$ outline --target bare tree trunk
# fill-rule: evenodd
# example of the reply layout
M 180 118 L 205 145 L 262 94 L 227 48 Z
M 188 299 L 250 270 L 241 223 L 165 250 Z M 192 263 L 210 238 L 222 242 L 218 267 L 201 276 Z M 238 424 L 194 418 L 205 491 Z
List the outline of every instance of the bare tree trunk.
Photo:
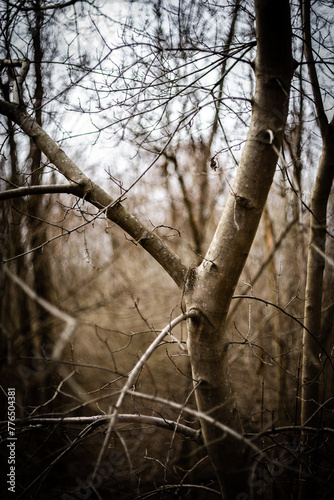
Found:
M 204 260 L 198 268 L 192 269 L 188 277 L 185 297 L 188 311 L 197 311 L 197 318 L 189 321 L 188 329 L 189 335 L 188 341 L 193 377 L 199 385 L 196 391 L 197 406 L 201 412 L 207 413 L 240 433 L 242 429 L 231 384 L 227 359 L 228 339 L 225 329 L 226 319 L 232 295 L 246 260 L 260 220 L 272 181 L 281 144 L 288 110 L 290 84 L 295 65 L 291 52 L 291 26 L 288 0 L 267 2 L 257 0 L 255 4 L 256 16 L 257 54 L 254 64 L 256 84 L 251 125 L 235 181 L 214 237 Z M 203 421 L 202 426 L 204 439 L 219 480 L 224 498 L 234 498 L 240 493 L 246 493 L 250 490 L 249 481 L 250 468 L 249 453 L 244 442 L 218 432 L 215 427 Z
M 308 331 L 304 330 L 303 339 L 302 383 L 301 402 L 301 424 L 319 427 L 321 423 L 321 416 L 320 377 L 324 367 L 323 351 L 321 347 L 323 339 L 321 334 L 322 318 L 323 284 L 323 277 L 326 261 L 325 252 L 327 231 L 326 227 L 327 207 L 333 179 L 334 153 L 334 117 L 329 125 L 324 109 L 312 48 L 311 23 L 310 19 L 311 11 L 310 0 L 303 0 L 302 5 L 304 48 L 305 58 L 308 64 L 308 70 L 313 93 L 317 120 L 323 143 L 322 151 L 317 176 L 311 198 L 310 229 L 307 268 L 305 310 L 305 326 Z M 303 432 L 302 441 L 306 451 L 303 471 L 306 476 L 301 478 L 299 496 L 300 500 L 314 499 L 316 492 L 316 483 L 315 479 L 319 457 L 317 447 L 309 441 L 307 434 Z
M 43 15 L 39 1 L 37 1 L 33 20 L 34 22 L 30 28 L 32 35 L 34 54 L 35 84 L 34 99 L 34 109 L 35 119 L 39 126 L 42 126 L 42 108 L 44 89 L 41 62 L 43 58 L 42 33 Z M 38 250 L 32 253 L 32 266 L 34 283 L 33 287 L 37 294 L 52 303 L 54 296 L 53 290 L 51 265 L 49 252 Z M 48 213 L 46 201 L 44 196 L 30 197 L 29 202 L 29 214 L 32 218 L 30 225 L 31 248 L 39 248 L 48 238 L 46 221 Z M 51 317 L 38 304 L 34 304 L 35 322 L 30 326 L 35 333 L 35 347 L 38 352 L 40 349 L 40 345 L 49 341 L 48 337 L 51 329 L 49 324 Z M 31 181 L 32 185 L 38 185 L 42 184 L 44 168 L 41 162 L 42 153 L 31 136 L 28 158 L 31 174 Z
M 326 262 L 325 252 L 326 238 L 326 226 L 327 204 L 333 180 L 334 152 L 334 118 L 328 129 L 328 134 L 325 139 L 317 177 L 312 195 L 311 206 L 309 245 L 308 253 L 305 310 L 305 326 L 308 331 L 304 330 L 303 341 L 302 381 L 301 404 L 301 424 L 321 428 L 321 393 L 320 389 L 321 377 L 325 363 L 329 361 L 324 359 L 321 347 L 323 339 L 321 334 L 323 287 L 323 275 Z M 306 478 L 301 478 L 300 500 L 315 498 L 316 484 L 315 477 L 318 460 L 317 451 L 313 440 L 309 442 L 307 434 L 303 434 L 303 445 L 307 453 L 305 457 L 306 463 L 304 469 L 306 473 Z
M 307 273 L 305 309 L 305 327 L 312 333 L 313 338 L 305 329 L 303 339 L 303 357 L 302 378 L 303 382 L 302 393 L 302 407 L 301 416 L 302 424 L 317 425 L 320 417 L 319 412 L 315 415 L 319 405 L 319 376 L 323 368 L 321 344 L 321 333 L 323 274 L 326 262 L 325 254 L 327 205 L 333 179 L 334 151 L 334 135 L 332 127 L 328 136 L 328 141 L 325 142 L 314 189 L 312 195 L 311 205 L 310 228 Z
M 272 319 L 272 329 L 273 333 L 272 338 L 272 343 L 273 351 L 278 362 L 276 366 L 277 401 L 277 413 L 276 417 L 281 425 L 285 422 L 287 411 L 287 382 L 286 378 L 287 360 L 285 355 L 287 348 L 286 342 L 282 333 L 284 329 L 281 324 L 280 316 L 276 314 Z M 266 205 L 263 215 L 263 218 L 265 226 L 265 244 L 268 254 L 272 253 L 276 246 L 273 224 Z M 273 303 L 277 302 L 277 293 L 276 286 L 273 290 L 273 285 L 277 280 L 277 275 L 275 259 L 275 254 L 268 264 L 269 280 L 269 285 Z M 262 350 L 260 355 L 261 359 L 265 354 Z M 264 369 L 265 365 L 261 363 L 261 367 Z
M 22 342 L 22 333 L 28 329 L 31 316 L 30 317 L 29 301 L 24 293 L 15 286 L 8 278 L 1 268 L 0 277 L 1 288 L 0 295 L 0 328 L 1 332 L 0 351 L 3 361 L 1 365 L 1 378 L 3 386 L 14 386 L 17 379 L 18 388 L 22 385 L 15 362 L 15 357 L 18 351 L 21 356 L 31 356 L 31 351 L 27 346 L 27 342 Z M 25 220 L 23 213 L 26 209 L 26 202 L 22 198 L 13 202 L 6 202 L 2 207 L 0 219 L 0 254 L 2 258 L 25 253 L 25 247 L 22 235 L 22 230 Z M 14 124 L 9 117 L 6 125 L 8 130 L 9 162 L 10 173 L 6 187 L 20 186 L 23 182 L 23 177 L 20 171 L 18 155 L 18 149 L 15 132 Z M 8 267 L 18 276 L 24 279 L 26 271 L 26 257 L 9 263 Z M 1 91 L 6 101 L 10 101 L 10 86 L 8 82 L 4 83 L 1 74 L 0 81 Z M 10 12 L 7 8 L 6 15 L 5 41 L 9 41 L 10 35 L 8 28 L 8 21 L 10 17 Z M 5 157 L 2 156 L 0 165 L 1 177 L 5 178 L 6 164 Z M 17 394 L 19 403 L 18 408 L 23 407 L 24 395 L 24 390 Z M 10 53 L 8 48 L 7 59 Z

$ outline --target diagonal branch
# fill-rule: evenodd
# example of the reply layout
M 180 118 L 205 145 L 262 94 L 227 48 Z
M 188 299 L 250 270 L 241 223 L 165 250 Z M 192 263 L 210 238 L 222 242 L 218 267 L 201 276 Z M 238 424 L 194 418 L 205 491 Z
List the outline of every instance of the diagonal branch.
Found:
M 25 2 L 21 2 L 20 9 L 21 11 L 26 12 L 40 10 L 38 11 L 55 10 L 59 10 L 66 7 L 71 6 L 79 2 L 79 0 L 69 0 L 59 4 L 53 4 L 41 6 L 40 4 L 37 8 L 34 4 L 31 6 L 27 6 L 23 5 L 24 3 Z M 8 2 L 8 5 L 12 7 L 17 7 L 17 3 Z
M 23 281 L 17 276 L 12 273 L 6 266 L 3 266 L 4 271 L 12 281 L 18 285 L 28 296 L 42 307 L 52 315 L 58 318 L 66 324 L 58 340 L 54 346 L 52 354 L 52 359 L 58 359 L 60 356 L 66 344 L 73 334 L 77 325 L 77 320 L 66 312 L 62 311 L 58 308 L 43 298 L 37 295 L 35 291 L 32 289 Z
M 127 391 L 131 396 L 147 400 L 152 401 L 158 402 L 170 407 L 186 413 L 190 415 L 201 419 L 211 423 L 214 426 L 218 428 L 223 432 L 222 436 L 219 440 L 223 440 L 226 434 L 233 436 L 237 440 L 245 444 L 248 448 L 252 450 L 257 454 L 259 458 L 263 458 L 264 454 L 253 442 L 240 433 L 211 416 L 209 413 L 205 413 L 164 398 L 162 398 L 147 394 L 138 392 L 133 389 L 128 389 Z
M 248 299 L 253 300 L 264 303 L 266 306 L 269 305 L 275 308 L 290 318 L 298 324 L 314 341 L 318 345 L 320 349 L 325 355 L 332 367 L 333 363 L 330 355 L 317 337 L 295 316 L 289 313 L 283 308 L 273 303 L 262 298 L 248 295 L 235 295 L 231 298 L 240 300 L 243 299 Z
M 187 272 L 187 268 L 182 261 L 161 239 L 158 235 L 151 231 L 121 204 L 121 197 L 114 200 L 98 185 L 88 178 L 55 142 L 22 107 L 13 104 L 5 101 L 0 101 L 0 113 L 8 117 L 19 126 L 28 136 L 32 138 L 39 148 L 56 167 L 78 190 L 76 194 L 93 205 L 106 214 L 106 216 L 124 230 L 151 255 L 166 271 L 179 287 L 183 288 Z

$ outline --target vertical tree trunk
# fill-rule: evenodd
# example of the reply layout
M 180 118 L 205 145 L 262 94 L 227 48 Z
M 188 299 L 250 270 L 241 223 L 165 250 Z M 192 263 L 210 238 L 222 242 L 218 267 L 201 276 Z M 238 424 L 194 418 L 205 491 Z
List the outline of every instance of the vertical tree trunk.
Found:
M 200 411 L 207 413 L 237 431 L 242 430 L 230 379 L 227 359 L 228 339 L 225 329 L 226 319 L 232 295 L 244 265 L 258 226 L 274 174 L 287 116 L 290 84 L 295 65 L 291 52 L 291 32 L 289 2 L 278 0 L 268 2 L 257 0 L 255 4 L 256 18 L 257 53 L 254 65 L 256 83 L 251 124 L 235 182 L 210 247 L 201 265 L 191 271 L 188 277 L 185 295 L 187 310 L 197 311 L 197 318 L 188 321 L 188 344 L 193 377 L 199 384 L 196 390 L 197 405 Z M 227 434 L 223 436 L 214 426 L 202 421 L 204 439 L 219 480 L 224 498 L 229 499 L 249 491 L 249 452 L 244 443 Z
M 321 331 L 323 275 L 325 264 L 326 224 L 327 205 L 333 179 L 334 159 L 334 132 L 332 126 L 328 135 L 328 141 L 324 144 L 323 151 L 319 166 L 319 170 L 312 196 L 311 203 L 310 230 L 308 256 L 305 308 L 305 326 L 315 337 L 314 339 L 306 330 L 303 336 L 303 357 L 302 378 L 303 382 L 302 393 L 302 409 L 301 418 L 303 424 L 315 425 L 319 420 L 319 414 L 312 416 L 319 406 L 319 377 L 323 365 L 321 361 L 323 354 L 321 347 Z
M 278 363 L 276 366 L 276 385 L 277 401 L 276 399 L 277 409 L 275 419 L 276 417 L 282 426 L 285 422 L 287 413 L 287 382 L 286 378 L 287 360 L 285 354 L 287 350 L 287 347 L 285 339 L 282 333 L 284 329 L 281 324 L 280 316 L 275 314 L 271 321 L 272 321 L 272 328 L 273 332 L 272 337 L 272 345 L 275 356 Z M 265 244 L 269 255 L 274 249 L 276 245 L 273 226 L 268 210 L 266 205 L 263 216 L 265 227 Z M 277 278 L 275 255 L 272 258 L 268 264 L 269 280 L 269 285 L 273 303 L 277 302 L 277 294 L 276 287 L 273 289 L 274 284 L 276 284 Z M 260 357 L 265 354 L 261 351 Z
M 310 230 L 308 251 L 305 308 L 305 326 L 309 331 L 304 330 L 303 341 L 302 381 L 301 404 L 301 424 L 321 428 L 321 416 L 320 407 L 322 402 L 320 386 L 321 382 L 321 375 L 328 360 L 324 359 L 321 344 L 323 340 L 321 333 L 323 286 L 323 275 L 326 262 L 325 255 L 327 206 L 333 180 L 334 164 L 334 118 L 328 128 L 328 133 L 324 141 L 318 172 L 311 200 Z M 314 439 L 309 441 L 306 432 L 303 436 L 303 445 L 305 449 L 305 467 L 306 477 L 301 477 L 300 500 L 306 500 L 315 498 L 316 490 L 316 482 L 315 477 L 317 473 L 318 457 Z M 312 333 L 312 337 L 308 332 Z
M 317 120 L 323 143 L 322 151 L 316 179 L 311 199 L 310 227 L 304 314 L 305 318 L 305 325 L 312 336 L 305 329 L 303 335 L 302 389 L 301 396 L 301 424 L 319 427 L 321 423 L 321 407 L 320 384 L 325 362 L 321 346 L 323 339 L 321 335 L 323 288 L 323 275 L 326 262 L 325 254 L 327 205 L 333 181 L 334 163 L 334 117 L 329 124 L 324 108 L 312 48 L 311 21 L 311 4 L 310 0 L 301 1 L 302 9 L 304 49 L 305 58 L 308 65 L 308 71 L 314 99 Z M 302 441 L 305 451 L 303 473 L 304 477 L 301 477 L 299 496 L 300 500 L 306 500 L 315 498 L 318 457 L 317 445 L 309 441 L 307 434 L 303 432 Z
M 37 0 L 35 8 L 33 22 L 30 28 L 32 35 L 34 54 L 35 84 L 34 97 L 34 109 L 35 119 L 39 126 L 42 126 L 42 110 L 44 90 L 43 85 L 42 63 L 44 50 L 43 49 L 42 32 L 44 17 L 39 0 Z M 49 250 L 45 249 L 42 254 L 40 249 L 32 253 L 31 259 L 33 275 L 33 287 L 38 295 L 52 303 L 54 300 L 54 288 L 52 282 L 52 270 Z M 48 238 L 47 224 L 42 221 L 47 219 L 48 211 L 48 207 L 45 196 L 30 197 L 29 202 L 29 213 L 32 218 L 30 222 L 30 248 L 39 248 Z M 30 325 L 35 334 L 35 347 L 38 352 L 40 349 L 40 345 L 47 344 L 50 340 L 50 321 L 54 321 L 52 317 L 42 308 L 38 304 L 34 304 L 35 321 Z M 44 170 L 42 163 L 42 153 L 31 136 L 28 158 L 31 172 L 31 181 L 32 185 L 38 185 L 42 183 Z
M 3 387 L 22 387 L 22 381 L 17 372 L 17 366 L 14 360 L 18 352 L 22 356 L 31 356 L 31 351 L 27 346 L 27 342 L 22 343 L 22 333 L 27 331 L 31 317 L 29 305 L 29 301 L 24 293 L 16 287 L 14 283 L 7 277 L 1 268 L 0 277 L 1 288 L 0 295 L 0 329 L 1 333 L 0 350 L 2 360 L 0 373 Z M 1 258 L 23 254 L 26 250 L 22 233 L 22 228 L 25 224 L 26 203 L 24 199 L 19 199 L 12 202 L 5 202 L 2 206 L 0 221 L 0 250 Z M 22 185 L 24 181 L 20 168 L 19 156 L 14 124 L 11 119 L 7 118 L 9 157 L 8 163 L 10 171 L 6 188 Z M 11 59 L 10 41 L 11 33 L 10 27 L 11 10 L 8 4 L 4 15 L 4 28 L 3 35 L 7 52 L 6 59 Z M 6 265 L 18 276 L 25 280 L 26 277 L 26 265 L 27 259 L 23 257 Z M 2 96 L 8 103 L 11 99 L 11 88 L 9 82 L 4 83 L 1 75 L 0 81 Z M 17 391 L 18 409 L 24 407 L 24 390 Z M 2 177 L 6 179 L 6 158 L 2 155 L 0 167 Z

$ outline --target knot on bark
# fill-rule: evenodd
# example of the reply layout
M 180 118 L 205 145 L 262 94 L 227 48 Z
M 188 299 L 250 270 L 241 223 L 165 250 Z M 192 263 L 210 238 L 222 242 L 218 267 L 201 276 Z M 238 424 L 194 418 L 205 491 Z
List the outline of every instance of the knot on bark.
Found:
M 216 329 L 212 323 L 207 315 L 198 307 L 193 306 L 188 310 L 189 315 L 194 327 L 197 329 L 197 333 L 201 333 L 204 329 L 205 325 L 206 325 L 212 329 L 212 327 L 215 331 Z
M 275 133 L 273 130 L 269 129 L 262 129 L 257 133 L 256 138 L 259 142 L 266 144 L 272 145 L 275 137 Z
M 236 195 L 235 194 L 235 199 L 237 204 L 241 207 L 246 209 L 250 209 L 254 208 L 254 206 L 253 202 L 249 199 L 242 196 Z

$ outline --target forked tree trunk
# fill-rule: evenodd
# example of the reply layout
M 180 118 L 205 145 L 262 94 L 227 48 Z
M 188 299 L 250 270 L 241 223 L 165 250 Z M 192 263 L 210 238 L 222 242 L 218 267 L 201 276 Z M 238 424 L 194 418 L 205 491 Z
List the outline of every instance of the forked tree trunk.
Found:
M 225 329 L 226 319 L 232 296 L 245 263 L 259 223 L 273 178 L 287 118 L 290 86 L 292 76 L 295 66 L 291 51 L 291 30 L 289 4 L 288 0 L 255 0 L 257 54 L 254 64 L 256 83 L 251 124 L 235 181 L 214 237 L 202 264 L 189 273 L 185 295 L 187 310 L 197 311 L 197 318 L 188 321 L 188 341 L 193 377 L 199 384 L 196 391 L 198 409 L 213 416 L 219 421 L 241 433 L 242 429 L 230 379 L 227 359 L 228 339 Z M 224 498 L 229 499 L 236 498 L 239 493 L 248 493 L 250 488 L 250 451 L 243 442 L 221 432 L 203 420 L 202 425 L 204 439 L 219 480 Z

